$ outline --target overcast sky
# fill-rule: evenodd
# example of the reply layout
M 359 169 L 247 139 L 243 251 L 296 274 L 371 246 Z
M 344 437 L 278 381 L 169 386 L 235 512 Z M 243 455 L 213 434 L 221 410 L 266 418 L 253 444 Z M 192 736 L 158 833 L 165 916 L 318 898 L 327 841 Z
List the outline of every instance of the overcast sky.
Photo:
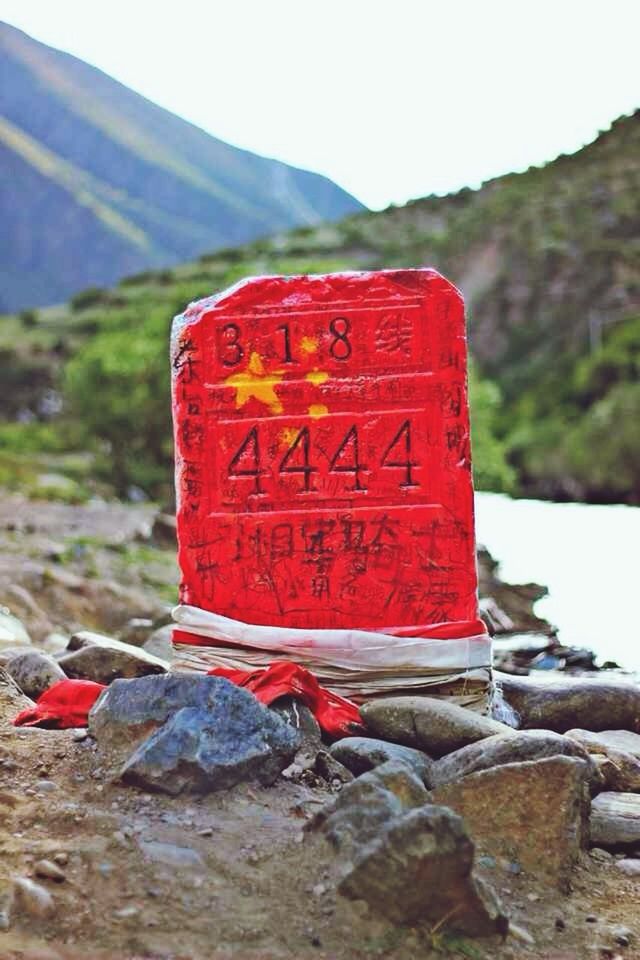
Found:
M 38 39 L 82 58 L 159 104 L 229 142 L 328 175 L 371 207 L 475 185 L 490 177 L 537 164 L 589 142 L 616 117 L 640 107 L 640 0 L 369 0 L 181 0 L 167 4 L 159 0 L 0 0 L 0 16 Z

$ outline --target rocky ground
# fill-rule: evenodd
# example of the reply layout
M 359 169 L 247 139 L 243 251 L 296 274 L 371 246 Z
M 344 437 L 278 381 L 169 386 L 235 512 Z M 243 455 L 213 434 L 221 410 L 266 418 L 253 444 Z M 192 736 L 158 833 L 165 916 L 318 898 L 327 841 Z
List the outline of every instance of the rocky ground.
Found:
M 497 713 L 521 729 L 425 698 L 399 698 L 371 703 L 363 709 L 367 736 L 323 744 L 310 715 L 288 703 L 269 711 L 244 692 L 216 678 L 173 678 L 167 671 L 167 615 L 177 580 L 169 520 L 154 522 L 153 509 L 143 506 L 37 504 L 6 496 L 0 505 L 0 665 L 0 956 L 4 960 L 117 960 L 259 958 L 478 957 L 578 960 L 587 957 L 640 958 L 640 687 L 611 670 L 573 678 L 593 665 L 589 653 L 563 649 L 531 608 L 541 589 L 535 585 L 509 588 L 500 582 L 490 557 L 480 556 L 484 614 L 498 635 L 504 699 L 511 709 Z M 47 684 L 64 675 L 113 683 L 84 731 L 15 727 L 11 721 Z M 241 734 L 225 720 L 237 717 Z

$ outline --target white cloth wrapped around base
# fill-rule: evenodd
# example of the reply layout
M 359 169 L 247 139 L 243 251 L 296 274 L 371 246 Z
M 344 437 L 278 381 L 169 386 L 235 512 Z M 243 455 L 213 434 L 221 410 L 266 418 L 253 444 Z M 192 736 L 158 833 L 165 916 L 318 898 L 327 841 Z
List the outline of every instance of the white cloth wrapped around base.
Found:
M 180 605 L 171 612 L 176 625 L 174 670 L 204 672 L 219 667 L 247 670 L 259 669 L 279 660 L 290 660 L 310 670 L 322 685 L 340 695 L 359 702 L 374 696 L 424 693 L 433 696 L 444 696 L 453 701 L 478 710 L 487 709 L 491 692 L 491 640 L 486 632 L 444 639 L 398 636 L 388 633 L 356 629 L 307 629 L 249 624 L 192 606 Z

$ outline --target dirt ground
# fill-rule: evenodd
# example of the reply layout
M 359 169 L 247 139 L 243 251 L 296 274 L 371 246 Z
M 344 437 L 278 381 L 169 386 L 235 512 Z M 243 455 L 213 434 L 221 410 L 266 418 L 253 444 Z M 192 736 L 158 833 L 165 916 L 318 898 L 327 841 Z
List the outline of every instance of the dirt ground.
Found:
M 364 904 L 347 901 L 335 892 L 337 869 L 334 853 L 317 834 L 302 831 L 305 823 L 331 795 L 329 786 L 296 784 L 282 780 L 270 789 L 244 786 L 204 797 L 162 797 L 106 781 L 94 742 L 73 732 L 13 728 L 8 714 L 0 717 L 0 891 L 3 878 L 33 876 L 37 859 L 59 857 L 66 880 L 37 879 L 54 896 L 55 912 L 47 919 L 37 919 L 15 906 L 10 930 L 0 933 L 0 960 L 289 960 L 389 957 L 405 960 L 446 956 L 510 960 L 579 960 L 598 957 L 640 958 L 640 880 L 624 876 L 613 861 L 600 862 L 585 853 L 568 897 L 501 862 L 481 873 L 501 894 L 518 931 L 504 942 L 498 937 L 475 941 L 447 935 L 433 926 L 401 930 L 370 914 Z M 103 545 L 110 539 L 131 537 L 149 518 L 148 508 L 68 507 L 30 504 L 7 498 L 0 508 L 0 587 L 19 578 L 21 565 L 52 564 L 45 551 L 90 537 L 89 553 L 69 554 L 68 567 L 79 575 L 88 561 L 100 572 L 155 597 L 148 577 L 154 558 L 150 552 L 145 571 L 128 562 L 121 574 L 122 550 Z M 157 551 L 158 578 L 173 576 L 171 552 Z M 616 946 L 616 927 L 622 925 L 630 929 L 630 946 Z M 55 616 L 42 600 L 46 616 Z

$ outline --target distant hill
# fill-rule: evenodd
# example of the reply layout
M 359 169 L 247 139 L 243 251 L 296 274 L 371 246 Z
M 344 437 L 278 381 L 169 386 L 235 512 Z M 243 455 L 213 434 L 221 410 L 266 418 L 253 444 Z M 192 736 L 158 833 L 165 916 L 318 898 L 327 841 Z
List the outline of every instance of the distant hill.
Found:
M 327 178 L 230 146 L 154 104 L 84 62 L 38 42 L 13 27 L 0 23 L 0 214 L 0 312 L 61 301 L 88 284 L 112 284 L 125 275 L 151 267 L 168 266 L 218 246 L 236 245 L 283 228 L 335 219 L 363 208 L 360 203 Z
M 132 276 L 111 291 L 90 290 L 75 296 L 68 307 L 0 322 L 0 347 L 10 358 L 13 381 L 0 400 L 3 417 L 46 415 L 48 390 L 63 391 L 65 426 L 84 446 L 100 441 L 111 456 L 101 461 L 103 473 L 122 490 L 131 482 L 151 491 L 170 481 L 171 444 L 168 413 L 167 339 L 170 317 L 185 304 L 248 275 L 427 265 L 435 266 L 462 289 L 467 302 L 471 351 L 477 374 L 472 409 L 476 478 L 486 488 L 552 498 L 640 503 L 640 131 L 640 112 L 617 121 L 590 145 L 539 168 L 494 179 L 475 191 L 466 189 L 445 197 L 429 197 L 378 213 L 359 213 L 336 223 L 302 227 L 234 249 L 216 250 L 178 268 Z M 6 434 L 5 446 L 18 441 L 16 432 Z M 41 441 L 33 426 L 31 444 Z

